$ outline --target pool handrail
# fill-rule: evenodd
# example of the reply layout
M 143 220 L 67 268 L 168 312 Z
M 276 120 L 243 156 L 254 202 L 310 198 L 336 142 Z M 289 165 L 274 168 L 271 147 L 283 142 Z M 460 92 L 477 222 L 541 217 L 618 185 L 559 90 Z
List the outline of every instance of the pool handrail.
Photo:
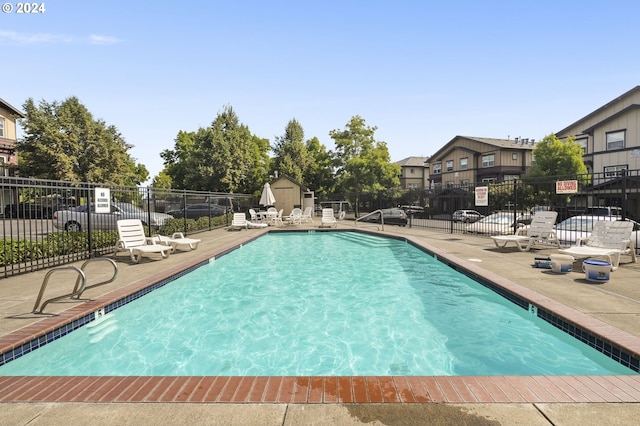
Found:
M 377 225 L 369 225 L 370 227 L 374 227 L 378 230 L 380 230 L 384 231 L 384 215 L 381 209 L 378 209 L 368 213 L 365 215 L 355 219 L 354 223 L 357 228 L 358 224 L 358 221 L 379 212 L 380 213 L 381 221 L 381 225 L 380 229 Z

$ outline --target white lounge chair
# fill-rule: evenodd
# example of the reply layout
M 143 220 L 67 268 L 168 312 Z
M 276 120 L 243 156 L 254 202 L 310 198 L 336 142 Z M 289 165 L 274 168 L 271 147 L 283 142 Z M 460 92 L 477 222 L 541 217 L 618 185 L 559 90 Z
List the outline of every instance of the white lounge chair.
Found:
M 231 229 L 236 229 L 240 230 L 241 228 L 248 229 L 248 221 L 247 221 L 245 213 L 234 213 L 231 225 L 230 224 Z
M 554 230 L 554 227 L 557 216 L 557 212 L 553 211 L 537 211 L 533 217 L 531 223 L 527 229 L 525 234 L 499 235 L 491 236 L 497 248 L 503 248 L 510 243 L 514 243 L 520 251 L 529 251 L 535 245 L 541 245 L 545 246 L 554 245 L 559 249 L 561 246 Z
M 186 238 L 182 232 L 176 232 L 171 235 L 171 237 L 160 235 L 154 235 L 153 239 L 154 238 L 157 243 L 170 246 L 172 248 L 172 252 L 174 252 L 179 248 L 187 247 L 190 250 L 195 250 L 201 241 L 200 239 Z
M 597 221 L 594 226 L 588 238 L 579 238 L 575 245 L 568 248 L 559 250 L 560 253 L 568 254 L 578 258 L 599 257 L 607 259 L 612 264 L 612 270 L 616 270 L 619 266 L 621 254 L 629 254 L 632 258 L 632 262 L 637 262 L 634 244 L 630 237 L 633 230 L 633 221 L 619 221 Z
M 322 210 L 321 227 L 337 227 L 338 222 L 337 221 L 334 215 L 334 212 L 332 208 L 324 208 Z
M 300 225 L 302 222 L 302 210 L 299 208 L 293 208 L 289 216 L 283 217 L 283 220 L 287 222 L 289 224 L 296 225 Z
M 120 251 L 129 251 L 132 262 L 139 263 L 142 256 L 148 256 L 152 254 L 160 254 L 163 259 L 168 257 L 173 249 L 170 246 L 157 244 L 154 243 L 152 238 L 148 239 L 145 234 L 142 222 L 138 219 L 125 219 L 117 221 L 117 227 L 119 238 L 115 249 L 114 256 Z
M 313 222 L 313 207 L 309 206 L 303 210 L 301 221 L 306 223 L 309 222 Z

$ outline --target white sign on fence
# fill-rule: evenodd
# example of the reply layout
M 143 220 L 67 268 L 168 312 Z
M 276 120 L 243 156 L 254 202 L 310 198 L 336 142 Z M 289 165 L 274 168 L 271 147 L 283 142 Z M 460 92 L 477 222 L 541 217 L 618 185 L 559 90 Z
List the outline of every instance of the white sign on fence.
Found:
M 95 213 L 110 213 L 110 188 L 95 188 Z
M 478 206 L 488 206 L 488 187 L 476 187 L 475 190 L 475 205 Z
M 558 194 L 562 194 L 577 193 L 578 191 L 578 181 L 576 180 L 569 180 L 567 181 L 556 181 L 556 193 Z

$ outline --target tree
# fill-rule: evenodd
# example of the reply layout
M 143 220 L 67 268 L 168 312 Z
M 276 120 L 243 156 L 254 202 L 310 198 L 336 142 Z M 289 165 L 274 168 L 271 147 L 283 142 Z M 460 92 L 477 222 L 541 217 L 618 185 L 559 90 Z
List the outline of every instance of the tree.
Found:
M 133 146 L 126 143 L 116 127 L 107 125 L 103 120 L 95 120 L 85 106 L 75 97 L 69 97 L 61 103 L 57 102 L 48 103 L 42 100 L 37 107 L 32 99 L 28 99 L 23 106 L 26 116 L 22 123 L 25 135 L 16 145 L 19 151 L 19 162 L 18 171 L 21 175 L 44 179 L 108 183 L 120 185 L 137 185 L 147 180 L 149 172 L 143 164 L 137 164 L 128 152 Z
M 561 178 L 575 178 L 580 175 L 587 174 L 587 169 L 582 158 L 583 154 L 581 145 L 576 142 L 574 137 L 570 137 L 564 142 L 558 139 L 555 135 L 552 134 L 545 137 L 537 144 L 533 151 L 533 155 L 534 161 L 527 177 L 531 178 L 547 176 L 555 176 Z
M 346 130 L 331 130 L 330 135 L 334 140 L 336 148 L 334 155 L 338 183 L 344 191 L 355 193 L 356 217 L 358 213 L 358 203 L 361 193 L 365 191 L 374 192 L 399 185 L 400 166 L 391 162 L 388 148 L 385 142 L 375 140 L 374 135 L 376 127 L 367 127 L 364 119 L 359 116 L 354 116 L 346 126 Z
M 222 192 L 254 192 L 264 180 L 268 164 L 267 154 L 269 147 L 268 141 L 251 134 L 247 126 L 241 123 L 232 107 L 227 105 L 216 117 L 210 127 L 199 129 L 195 132 L 179 132 L 173 150 L 165 150 L 159 155 L 163 158 L 166 172 L 171 178 L 173 188 Z
M 272 148 L 274 155 L 272 166 L 273 170 L 286 175 L 303 184 L 308 185 L 307 178 L 311 169 L 313 160 L 304 142 L 304 130 L 298 121 L 294 118 L 287 124 L 284 135 L 276 138 L 276 143 Z
M 316 136 L 306 142 L 307 151 L 312 160 L 310 167 L 304 179 L 305 184 L 317 194 L 328 194 L 334 192 L 336 187 L 335 179 L 333 171 L 333 164 L 332 153 L 328 151 L 324 145 L 322 145 Z

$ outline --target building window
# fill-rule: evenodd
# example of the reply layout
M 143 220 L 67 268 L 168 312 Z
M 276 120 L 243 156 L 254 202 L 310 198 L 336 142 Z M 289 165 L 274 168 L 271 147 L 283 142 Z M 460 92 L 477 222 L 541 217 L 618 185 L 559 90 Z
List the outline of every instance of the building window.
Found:
M 0 117 L 0 137 L 4 138 L 5 136 L 5 119 L 2 117 Z
M 604 167 L 604 173 L 606 178 L 612 178 L 621 176 L 623 170 L 628 170 L 628 165 L 618 165 L 614 166 L 610 166 Z
M 0 175 L 7 177 L 8 175 L 8 168 L 6 167 L 7 159 L 4 155 L 0 155 Z
M 576 139 L 576 143 L 577 143 L 581 146 L 582 150 L 582 154 L 584 155 L 588 153 L 587 148 L 587 146 L 588 138 L 578 138 L 580 139 Z
M 469 179 L 462 179 L 460 182 L 460 186 L 463 188 L 468 188 L 470 183 Z
M 453 171 L 453 160 L 450 160 L 446 162 L 446 171 L 449 172 Z
M 609 150 L 623 149 L 625 146 L 625 131 L 618 131 L 614 132 L 606 133 L 606 149 Z
M 486 155 L 482 156 L 482 167 L 493 167 L 495 164 L 495 154 L 488 154 L 490 155 Z
M 420 187 L 420 185 L 416 183 L 408 183 L 407 186 L 408 189 L 419 189 Z
M 495 182 L 496 180 L 495 176 L 490 178 L 482 178 L 482 182 L 485 183 Z
M 465 157 L 460 159 L 460 169 L 463 170 L 467 170 L 468 166 L 468 158 Z
M 509 181 L 513 181 L 519 179 L 519 175 L 504 175 L 503 181 L 504 180 L 505 182 Z
M 415 173 L 415 169 L 413 168 L 410 169 L 410 174 L 414 174 Z
M 517 161 L 518 157 L 518 154 L 517 153 L 513 153 L 512 156 L 512 160 Z
M 452 181 L 447 181 L 446 184 L 446 188 L 453 188 L 454 186 L 454 182 Z
M 437 163 L 433 165 L 433 174 L 441 174 L 441 163 Z

